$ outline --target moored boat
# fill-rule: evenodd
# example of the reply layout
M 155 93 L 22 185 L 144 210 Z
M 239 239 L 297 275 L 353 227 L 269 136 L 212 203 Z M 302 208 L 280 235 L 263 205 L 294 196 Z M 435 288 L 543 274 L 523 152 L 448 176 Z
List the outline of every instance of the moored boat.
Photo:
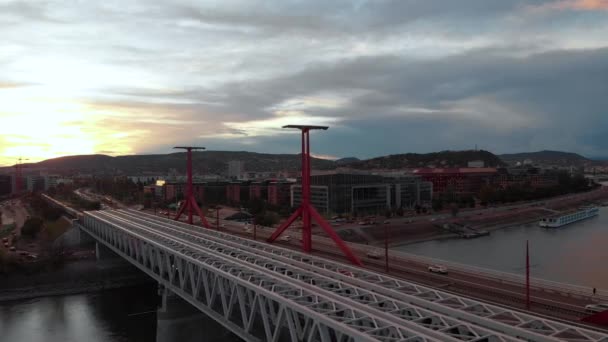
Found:
M 570 213 L 557 216 L 544 218 L 539 221 L 539 226 L 547 228 L 555 228 L 559 227 L 576 222 L 596 216 L 599 214 L 599 209 L 596 207 L 581 207 L 578 211 Z

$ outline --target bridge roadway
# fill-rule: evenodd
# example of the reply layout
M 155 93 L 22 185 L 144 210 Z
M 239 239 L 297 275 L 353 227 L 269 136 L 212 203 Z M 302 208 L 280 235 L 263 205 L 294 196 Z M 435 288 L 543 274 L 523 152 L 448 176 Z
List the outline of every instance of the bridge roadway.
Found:
M 445 290 L 499 304 L 521 309 L 525 309 L 525 296 L 524 279 L 520 276 L 462 265 L 409 254 L 401 252 L 389 251 L 390 274 L 435 287 L 440 287 Z M 599 301 L 608 301 L 608 295 L 607 291 L 599 290 L 596 296 L 592 296 L 592 289 L 547 281 L 532 278 L 531 295 L 531 310 L 538 314 L 574 322 L 588 315 L 584 308 L 588 304 Z M 356 244 L 350 244 L 351 248 L 363 261 L 367 268 L 379 271 L 384 271 L 384 249 Z M 313 254 L 339 261 L 345 260 L 330 239 L 314 235 Z M 224 229 L 241 236 L 250 237 L 252 232 L 246 234 L 240 224 L 229 221 L 223 221 Z M 428 272 L 428 266 L 435 263 L 444 264 L 449 268 L 449 275 L 439 275 Z M 265 227 L 258 227 L 257 232 L 258 239 L 262 240 L 270 236 L 273 230 Z M 287 247 L 297 248 L 299 243 L 296 238 L 288 242 L 282 241 L 275 242 Z M 373 259 L 366 256 L 367 252 L 372 250 L 379 254 L 381 259 Z
M 81 228 L 185 299 L 244 339 L 253 341 L 282 339 L 316 341 L 343 340 L 366 341 L 512 341 L 520 339 L 532 341 L 608 341 L 608 335 L 484 303 L 411 283 L 368 270 L 353 267 L 329 260 L 215 231 L 208 230 L 130 210 L 110 211 L 88 212 L 80 224 Z

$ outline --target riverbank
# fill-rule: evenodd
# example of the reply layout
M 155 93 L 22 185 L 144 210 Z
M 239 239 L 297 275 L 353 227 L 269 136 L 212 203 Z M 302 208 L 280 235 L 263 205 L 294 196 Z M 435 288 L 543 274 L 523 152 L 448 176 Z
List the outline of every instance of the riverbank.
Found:
M 21 273 L 0 276 L 0 302 L 35 298 L 40 297 L 75 294 L 96 292 L 105 290 L 154 283 L 151 279 L 135 267 L 120 259 L 103 261 L 92 260 L 88 259 L 70 262 L 63 265 L 58 269 L 33 274 Z
M 576 209 L 582 205 L 593 203 L 600 204 L 608 199 L 608 188 L 604 187 L 592 191 L 549 199 L 542 201 L 465 211 L 454 217 L 435 219 L 431 216 L 427 219 L 418 219 L 410 223 L 390 223 L 386 225 L 365 226 L 341 229 L 338 234 L 348 241 L 378 246 L 384 245 L 386 236 L 388 234 L 390 248 L 437 240 L 457 239 L 461 238 L 458 234 L 444 230 L 444 225 L 456 225 L 465 226 L 473 230 L 480 231 L 484 230 L 489 232 L 516 226 L 524 225 L 538 222 L 542 218 L 556 213 Z

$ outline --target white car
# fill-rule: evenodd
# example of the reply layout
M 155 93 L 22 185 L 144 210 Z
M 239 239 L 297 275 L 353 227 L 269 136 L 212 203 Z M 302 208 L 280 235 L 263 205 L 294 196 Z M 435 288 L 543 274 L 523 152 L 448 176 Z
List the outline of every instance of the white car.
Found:
M 372 259 L 380 259 L 380 254 L 374 251 L 371 251 L 367 253 L 367 257 L 371 258 Z
M 446 274 L 448 273 L 448 269 L 444 266 L 440 265 L 431 265 L 428 267 L 428 271 L 433 273 Z
M 585 310 L 588 312 L 595 313 L 599 313 L 608 310 L 608 303 L 601 303 L 599 304 L 590 304 L 585 306 Z
M 291 239 L 292 238 L 288 235 L 286 235 L 279 237 L 278 240 L 281 241 L 289 242 Z

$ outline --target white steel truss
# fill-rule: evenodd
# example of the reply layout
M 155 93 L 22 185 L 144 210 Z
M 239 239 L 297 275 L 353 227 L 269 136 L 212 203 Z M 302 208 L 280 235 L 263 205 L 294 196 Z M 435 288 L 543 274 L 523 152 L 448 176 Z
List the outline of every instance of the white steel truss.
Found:
M 304 293 L 317 295 L 315 303 L 322 303 L 321 296 L 331 304 L 340 304 L 358 313 L 349 322 L 375 321 L 373 338 L 387 341 L 402 340 L 390 328 L 407 331 L 403 338 L 418 340 L 465 341 L 511 341 L 519 338 L 531 341 L 608 341 L 607 337 L 596 332 L 540 318 L 446 293 L 380 274 L 294 251 L 214 231 L 206 230 L 134 211 L 104 211 L 86 214 L 85 219 L 85 230 L 90 228 L 87 223 L 107 226 L 105 230 L 116 231 L 123 235 L 141 237 L 166 244 L 171 248 L 178 246 L 177 254 L 159 252 L 156 259 L 165 254 L 169 255 L 172 269 L 168 274 L 168 281 L 180 291 L 185 292 L 181 284 L 187 280 L 193 264 L 176 256 L 180 254 L 211 255 L 229 264 L 255 270 L 277 281 L 283 281 L 281 294 L 303 297 Z M 297 328 L 297 324 L 290 324 L 288 316 L 281 316 L 284 321 L 274 326 L 275 332 L 282 331 L 294 340 L 302 340 L 302 328 L 296 329 L 300 333 L 291 333 L 291 327 Z M 236 298 L 224 304 L 224 313 L 233 311 L 240 299 Z M 225 315 L 220 319 L 216 311 L 216 321 L 232 322 Z M 252 330 L 241 329 L 241 337 L 251 334 Z M 312 323 L 302 325 L 311 327 L 318 320 L 309 317 Z M 294 309 L 286 304 L 285 309 L 293 315 Z M 265 341 L 269 338 L 268 329 L 258 329 L 266 332 Z M 331 325 L 325 323 L 324 328 L 332 329 Z M 192 283 L 195 277 L 191 274 L 189 279 Z
M 458 340 L 465 341 L 479 340 L 488 341 L 514 341 L 515 339 L 475 325 L 471 324 L 409 304 L 346 282 L 339 281 L 332 277 L 315 272 L 296 267 L 258 253 L 244 250 L 238 246 L 231 246 L 209 239 L 198 237 L 183 230 L 157 224 L 153 222 L 139 223 L 135 219 L 127 220 L 119 214 L 104 212 L 101 216 L 113 224 L 122 226 L 134 231 L 151 228 L 165 237 L 172 238 L 195 249 L 203 248 L 256 265 L 263 269 L 306 283 L 299 286 L 307 286 L 313 291 L 325 290 L 331 296 L 344 303 L 351 301 L 350 305 L 365 310 L 377 311 L 375 315 L 390 315 L 386 317 L 398 325 L 407 326 L 413 323 L 421 328 L 435 330 Z
M 353 283 L 384 295 L 439 312 L 512 336 L 517 336 L 531 340 L 537 340 L 539 335 L 551 337 L 555 340 L 578 342 L 579 341 L 595 341 L 608 342 L 608 335 L 576 326 L 562 323 L 552 320 L 486 303 L 416 284 L 375 272 L 319 257 L 265 243 L 211 230 L 202 230 L 196 227 L 179 222 L 163 219 L 158 220 L 154 215 L 129 210 L 124 212 L 132 217 L 144 219 L 148 222 L 161 222 L 165 225 L 171 225 L 185 229 L 194 234 L 199 234 L 220 239 L 225 243 L 232 242 L 242 248 L 251 248 L 260 253 L 271 254 L 276 258 L 283 261 L 307 265 L 307 269 L 318 272 L 322 270 L 329 271 L 334 278 Z
M 112 224 L 94 214 L 86 213 L 80 228 L 180 296 L 245 340 L 250 341 L 387 341 L 425 341 L 451 341 L 455 339 L 443 339 L 442 335 L 431 330 L 428 335 L 399 326 L 381 317 L 374 317 L 363 311 L 292 283 L 246 264 L 235 258 L 227 258 L 210 251 L 196 251 L 181 243 L 142 230 L 135 232 Z

